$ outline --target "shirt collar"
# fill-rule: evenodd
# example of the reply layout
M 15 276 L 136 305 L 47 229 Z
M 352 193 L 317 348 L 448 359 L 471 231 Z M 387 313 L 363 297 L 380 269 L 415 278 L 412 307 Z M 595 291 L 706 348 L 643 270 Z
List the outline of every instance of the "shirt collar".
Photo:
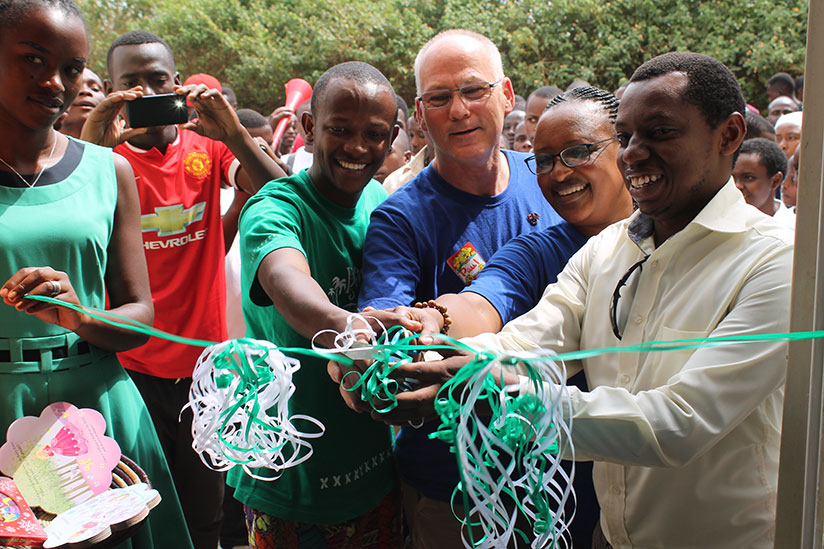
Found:
M 694 224 L 700 225 L 712 231 L 730 233 L 743 232 L 747 229 L 745 216 L 746 210 L 739 207 L 744 201 L 742 193 L 735 187 L 733 177 L 726 182 L 715 195 L 687 226 Z M 655 228 L 651 218 L 638 210 L 630 220 L 627 230 L 629 238 L 638 245 L 645 240 L 651 237 Z
M 731 176 L 728 181 L 716 194 L 691 222 L 702 226 L 713 231 L 732 233 L 745 232 L 747 228 L 747 209 L 741 207 L 745 202 L 742 194 L 736 187 L 733 179 Z
M 128 141 L 125 141 L 124 144 L 132 151 L 138 154 L 145 154 L 152 150 L 156 150 L 156 147 L 152 147 L 152 149 L 146 150 L 147 149 L 142 149 L 133 145 Z M 169 147 L 174 147 L 180 142 L 181 136 L 181 131 L 182 130 L 178 129 L 177 134 L 175 138 L 172 143 L 167 146 L 167 152 Z

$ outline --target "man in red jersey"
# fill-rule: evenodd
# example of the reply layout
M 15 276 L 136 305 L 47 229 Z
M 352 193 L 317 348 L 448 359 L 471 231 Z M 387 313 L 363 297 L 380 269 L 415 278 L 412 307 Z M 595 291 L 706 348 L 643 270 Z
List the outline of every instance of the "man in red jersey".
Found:
M 107 55 L 109 79 L 106 83 L 107 92 L 113 92 L 91 116 L 83 135 L 84 139 L 112 146 L 130 162 L 135 173 L 140 197 L 144 250 L 149 268 L 156 327 L 167 332 L 203 340 L 220 341 L 227 339 L 225 313 L 224 235 L 221 223 L 219 193 L 221 180 L 252 192 L 269 180 L 285 175 L 263 152 L 244 129 L 220 92 L 201 85 L 181 86 L 171 49 L 161 38 L 145 31 L 131 31 L 114 40 Z M 191 447 L 191 412 L 178 416 L 187 399 L 193 368 L 202 349 L 152 337 L 147 344 L 119 356 L 138 386 L 149 409 L 170 466 L 195 546 L 211 549 L 217 547 L 222 511 L 224 476 L 205 467 Z M 155 126 L 144 129 L 121 129 L 115 120 L 124 103 L 140 96 L 177 92 L 184 102 L 187 96 L 197 110 L 198 120 L 181 126 Z

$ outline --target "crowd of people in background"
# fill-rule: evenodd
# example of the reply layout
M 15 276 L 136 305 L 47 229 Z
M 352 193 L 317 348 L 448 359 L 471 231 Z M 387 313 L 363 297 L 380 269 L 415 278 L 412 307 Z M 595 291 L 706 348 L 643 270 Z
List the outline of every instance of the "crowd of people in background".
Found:
M 9 397 L 0 414 L 0 432 L 21 415 L 36 415 L 53 400 L 104 410 L 110 433 L 145 469 L 164 500 L 131 543 L 135 547 L 417 547 L 460 547 L 470 527 L 454 519 L 467 511 L 452 494 L 460 479 L 453 453 L 434 437 L 434 394 L 468 358 L 458 352 L 402 370 L 418 383 L 390 414 L 376 416 L 345 387 L 355 367 L 304 358 L 289 411 L 316 417 L 327 427 L 310 460 L 270 482 L 235 469 L 227 476 L 207 468 L 191 447 L 191 411 L 182 413 L 200 349 L 127 331 L 23 296 L 35 293 L 102 308 L 181 336 L 216 341 L 247 336 L 289 347 L 307 347 L 319 331 L 345 329 L 349 312 L 368 311 L 371 329 L 399 325 L 430 339 L 447 332 L 476 348 L 564 351 L 665 339 L 786 331 L 802 125 L 803 78 L 779 72 L 765 83 L 766 111 L 746 103 L 732 72 L 713 58 L 691 53 L 666 53 L 643 64 L 614 92 L 583 81 L 544 83 L 532 90 L 514 90 L 495 44 L 473 31 L 447 30 L 423 44 L 415 62 L 417 97 L 401 98 L 380 70 L 360 61 L 337 64 L 315 81 L 312 97 L 292 111 L 280 106 L 265 114 L 244 107 L 231 85 L 203 72 L 182 80 L 166 40 L 142 29 L 124 33 L 108 47 L 105 76 L 87 69 L 88 31 L 72 0 L 0 0 L 0 223 L 2 238 L 0 377 Z M 690 546 L 767 547 L 773 538 L 785 344 L 773 342 L 733 348 L 587 359 L 572 367 L 577 508 L 567 542 L 570 547 Z M 138 97 L 177 93 L 189 103 L 188 123 L 132 129 L 123 107 Z M 275 143 L 275 128 L 285 119 L 287 129 Z M 54 371 L 27 367 L 48 360 Z M 334 345 L 325 335 L 313 342 Z
M 187 78 L 186 84 L 202 84 L 220 91 L 235 110 L 241 123 L 253 137 L 260 137 L 270 146 L 288 174 L 295 173 L 310 166 L 312 159 L 312 144 L 306 142 L 302 122 L 303 113 L 309 112 L 309 100 L 302 104 L 293 112 L 283 107 L 276 108 L 267 116 L 248 108 L 239 108 L 234 90 L 211 75 L 199 74 Z M 747 139 L 759 137 L 776 143 L 791 164 L 800 143 L 804 76 L 794 78 L 787 73 L 781 72 L 772 76 L 765 84 L 764 94 L 768 102 L 763 112 L 748 103 L 746 107 Z M 403 130 L 393 142 L 389 156 L 374 176 L 391 193 L 408 181 L 432 160 L 431 154 L 418 156 L 421 150 L 426 150 L 427 134 L 422 130 L 414 112 L 410 115 L 405 99 L 397 95 L 399 114 L 398 124 Z M 547 84 L 528 92 L 527 99 L 516 94 L 513 109 L 507 113 L 499 144 L 500 148 L 522 152 L 532 152 L 537 121 L 552 99 L 563 92 L 561 88 Z M 83 123 L 94 108 L 105 97 L 102 79 L 89 69 L 84 69 L 83 86 L 77 98 L 54 127 L 64 134 L 79 138 Z M 778 171 L 782 177 L 774 194 L 789 211 L 795 212 L 795 181 L 787 181 L 789 174 L 786 167 Z M 272 142 L 275 127 L 284 117 L 289 120 L 287 129 L 277 144 Z M 579 87 L 590 86 L 588 82 L 576 78 L 566 87 L 566 91 Z M 625 82 L 613 92 L 619 101 L 626 86 Z M 781 193 L 785 187 L 793 187 L 789 193 Z
M 240 122 L 252 136 L 262 138 L 273 150 L 287 174 L 292 174 L 310 166 L 312 161 L 312 143 L 306 141 L 302 121 L 303 114 L 309 111 L 309 101 L 304 102 L 293 112 L 283 107 L 276 108 L 267 116 L 248 108 L 239 108 L 234 90 L 211 75 L 201 73 L 188 78 L 184 84 L 202 84 L 221 92 L 236 112 Z M 751 104 L 746 105 L 747 139 L 759 137 L 776 143 L 791 164 L 800 143 L 804 76 L 794 78 L 783 71 L 772 76 L 765 84 L 764 94 L 769 103 L 763 113 Z M 418 156 L 422 150 L 426 151 L 428 136 L 421 128 L 415 114 L 410 114 L 405 99 L 397 95 L 399 117 L 398 124 L 403 131 L 394 140 L 388 157 L 374 177 L 392 193 L 415 175 L 432 160 L 431 151 Z M 561 88 L 546 84 L 529 92 L 526 99 L 516 93 L 513 109 L 507 113 L 499 144 L 500 148 L 522 152 L 532 152 L 537 122 L 551 100 L 562 92 Z M 77 98 L 54 127 L 66 135 L 79 138 L 84 121 L 105 95 L 101 78 L 89 69 L 84 69 L 83 86 Z M 775 195 L 789 211 L 795 212 L 795 181 L 787 181 L 789 174 L 786 167 L 776 172 L 782 174 L 779 184 L 775 189 Z M 283 118 L 289 119 L 287 129 L 277 144 L 272 142 L 274 129 Z M 575 79 L 566 87 L 566 91 L 590 85 L 586 81 Z M 613 92 L 619 101 L 627 84 L 624 83 Z M 781 193 L 785 187 L 794 187 L 789 193 Z M 190 108 L 191 115 L 195 117 L 195 111 Z M 390 175 L 394 176 L 386 183 Z

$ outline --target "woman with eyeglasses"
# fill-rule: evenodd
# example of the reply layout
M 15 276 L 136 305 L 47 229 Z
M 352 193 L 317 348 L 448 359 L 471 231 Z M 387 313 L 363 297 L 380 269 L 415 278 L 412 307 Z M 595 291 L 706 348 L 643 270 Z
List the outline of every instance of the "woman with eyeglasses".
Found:
M 452 323 L 448 335 L 458 338 L 499 331 L 506 322 L 523 314 L 537 304 L 546 286 L 554 282 L 568 260 L 587 240 L 607 226 L 629 216 L 633 210 L 632 201 L 617 165 L 617 145 L 614 121 L 617 115 L 618 101 L 612 93 L 589 86 L 573 89 L 554 98 L 540 119 L 535 136 L 534 154 L 526 159 L 527 166 L 537 177 L 539 185 L 547 201 L 566 222 L 546 229 L 516 237 L 497 252 L 473 282 L 459 294 L 440 295 L 436 301 L 447 308 Z M 443 323 L 443 316 L 435 309 L 424 309 L 422 313 L 432 315 L 433 321 Z

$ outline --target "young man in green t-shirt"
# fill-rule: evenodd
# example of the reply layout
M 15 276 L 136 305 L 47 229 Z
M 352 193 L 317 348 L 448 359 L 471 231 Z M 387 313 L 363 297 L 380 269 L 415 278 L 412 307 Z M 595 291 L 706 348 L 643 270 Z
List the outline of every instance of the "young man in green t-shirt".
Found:
M 316 82 L 310 113 L 304 114 L 303 123 L 309 139 L 314 142 L 314 161 L 311 167 L 292 176 L 270 182 L 247 202 L 240 219 L 243 308 L 249 337 L 268 340 L 282 347 L 309 347 L 312 336 L 324 329 L 343 330 L 350 311 L 355 311 L 360 287 L 362 246 L 370 214 L 387 195 L 380 184 L 371 178 L 384 161 L 397 132 L 395 96 L 391 84 L 377 69 L 365 63 L 349 62 L 331 68 Z M 322 438 L 311 440 L 314 452 L 310 459 L 270 482 L 255 480 L 235 467 L 227 481 L 236 488 L 235 496 L 245 504 L 250 535 L 258 547 L 286 547 L 335 545 L 388 547 L 400 545 L 400 515 L 399 492 L 391 456 L 391 434 L 387 427 L 349 409 L 340 397 L 338 387 L 328 381 L 325 360 L 301 358 L 302 366 L 294 378 L 296 389 L 290 401 L 290 413 L 311 415 L 321 421 L 326 429 Z M 332 337 L 319 336 L 315 343 L 333 348 Z M 407 328 L 420 331 L 423 326 L 407 320 Z M 392 316 L 380 319 L 390 325 L 399 321 Z

